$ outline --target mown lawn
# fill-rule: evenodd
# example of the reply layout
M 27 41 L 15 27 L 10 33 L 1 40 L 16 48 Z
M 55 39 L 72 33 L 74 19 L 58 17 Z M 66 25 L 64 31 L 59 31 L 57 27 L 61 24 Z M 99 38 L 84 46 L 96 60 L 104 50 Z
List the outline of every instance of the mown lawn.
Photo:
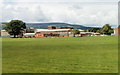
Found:
M 112 36 L 105 36 L 103 37 L 84 37 L 72 38 L 74 37 L 68 38 L 3 38 L 3 73 L 117 73 L 118 71 L 118 37 Z

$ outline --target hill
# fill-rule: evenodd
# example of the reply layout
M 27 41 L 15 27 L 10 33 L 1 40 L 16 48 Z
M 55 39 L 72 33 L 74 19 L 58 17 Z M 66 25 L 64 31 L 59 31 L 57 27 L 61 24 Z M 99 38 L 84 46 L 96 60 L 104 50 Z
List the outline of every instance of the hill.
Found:
M 26 26 L 29 27 L 34 27 L 36 29 L 47 29 L 49 25 L 50 26 L 63 27 L 72 27 L 76 29 L 80 29 L 84 30 L 89 29 L 94 27 L 89 27 L 82 25 L 75 24 L 61 23 L 57 22 L 59 23 L 26 23 Z M 7 22 L 3 22 L 2 25 L 2 29 L 4 27 Z

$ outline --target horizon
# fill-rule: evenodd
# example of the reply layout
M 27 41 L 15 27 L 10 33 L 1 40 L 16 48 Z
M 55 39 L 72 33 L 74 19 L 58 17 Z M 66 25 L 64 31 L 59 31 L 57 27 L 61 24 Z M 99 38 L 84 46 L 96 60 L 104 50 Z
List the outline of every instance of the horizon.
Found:
M 97 25 L 94 26 L 94 25 L 93 26 L 89 26 L 89 25 L 83 25 L 83 24 L 73 24 L 73 23 L 65 23 L 65 22 L 25 22 L 26 24 L 29 24 L 29 23 L 34 23 L 34 24 L 41 23 L 42 24 L 43 23 L 43 24 L 46 24 L 47 23 L 49 24 L 49 23 L 63 23 L 64 24 L 78 25 L 78 26 L 81 25 L 81 26 L 85 26 L 85 27 L 98 27 L 98 28 L 102 28 L 105 24 L 101 26 L 97 26 Z M 117 28 L 118 27 L 118 25 L 111 25 L 111 24 L 109 24 L 112 28 Z M 8 22 L 1 22 L 1 25 L 2 23 L 8 23 Z M 24 22 L 24 21 L 23 21 Z

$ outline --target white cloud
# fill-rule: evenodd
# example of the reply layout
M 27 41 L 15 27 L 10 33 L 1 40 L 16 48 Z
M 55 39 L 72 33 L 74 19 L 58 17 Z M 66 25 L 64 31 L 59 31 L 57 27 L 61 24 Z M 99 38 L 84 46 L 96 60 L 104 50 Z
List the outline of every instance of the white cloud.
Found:
M 4 0 L 4 2 L 118 2 L 120 0 Z
M 3 16 L 2 14 L 3 21 L 9 21 L 13 19 L 20 19 L 26 22 L 63 22 L 79 24 L 94 25 L 102 25 L 108 23 L 113 25 L 117 25 L 118 14 L 117 9 L 117 4 L 112 4 L 106 3 L 102 4 L 98 3 L 84 3 L 84 4 L 77 2 L 79 3 L 74 2 L 70 2 L 64 3 L 66 2 L 60 3 L 53 2 L 49 3 L 50 2 L 44 3 L 39 2 L 37 3 L 29 3 L 25 2 L 27 3 L 12 3 L 14 4 L 8 3 L 9 4 L 4 3 L 2 7 L 3 9 Z

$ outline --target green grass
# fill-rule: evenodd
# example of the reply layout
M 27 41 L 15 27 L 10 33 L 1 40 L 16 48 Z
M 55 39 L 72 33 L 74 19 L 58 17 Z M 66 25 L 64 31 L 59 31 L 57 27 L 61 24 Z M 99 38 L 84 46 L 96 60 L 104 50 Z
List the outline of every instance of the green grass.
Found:
M 3 73 L 117 73 L 118 71 L 118 37 L 112 36 L 107 36 L 103 37 L 91 37 L 67 38 L 14 38 L 3 38 Z

